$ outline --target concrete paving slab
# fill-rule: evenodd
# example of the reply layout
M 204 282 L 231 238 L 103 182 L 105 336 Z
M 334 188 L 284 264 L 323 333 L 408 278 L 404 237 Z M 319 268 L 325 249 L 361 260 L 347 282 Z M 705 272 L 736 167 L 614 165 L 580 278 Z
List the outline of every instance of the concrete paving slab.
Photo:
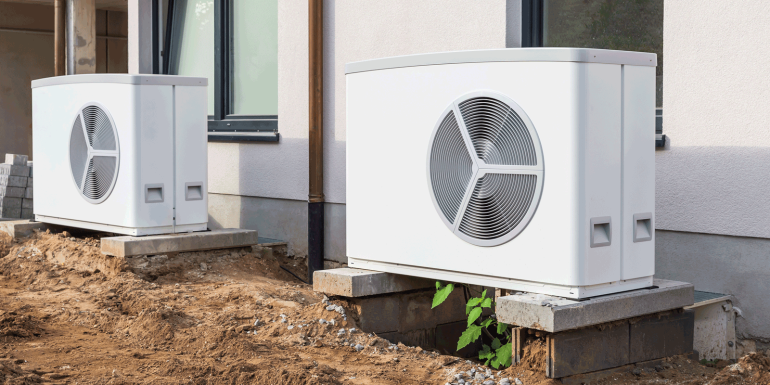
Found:
M 6 154 L 5 157 L 5 163 L 15 165 L 21 165 L 26 166 L 28 161 L 28 156 L 26 155 L 12 154 Z
M 25 187 L 13 187 L 0 185 L 0 197 L 4 197 L 23 198 L 25 195 Z
M 15 165 L 3 163 L 4 164 L 0 164 L 0 175 L 7 175 L 29 177 L 30 175 L 30 167 L 21 165 Z
M 21 176 L 4 175 L 0 175 L 0 185 L 4 186 L 13 187 L 27 187 L 28 181 L 29 178 Z
M 314 291 L 320 292 L 330 295 L 335 295 L 349 297 L 359 297 L 392 293 L 435 287 L 435 281 L 422 278 L 351 268 L 337 268 L 339 269 L 323 270 L 314 272 L 313 281 Z
M 51 227 L 45 223 L 37 222 L 33 222 L 29 220 L 20 220 L 7 221 L 0 221 L 0 231 L 5 232 L 15 239 L 29 236 L 37 229 L 43 231 Z
M 258 237 L 256 230 L 236 229 L 218 229 L 202 232 L 158 235 L 138 237 L 130 236 L 106 237 L 101 239 L 101 250 L 103 254 L 121 257 L 162 254 L 172 252 L 181 252 L 246 247 L 259 244 Z
M 691 283 L 654 279 L 653 288 L 637 290 L 596 297 L 580 301 L 533 293 L 520 293 L 499 298 L 496 305 L 496 313 L 499 321 L 510 324 L 550 332 L 557 332 L 660 312 L 692 305 L 694 301 L 694 288 Z

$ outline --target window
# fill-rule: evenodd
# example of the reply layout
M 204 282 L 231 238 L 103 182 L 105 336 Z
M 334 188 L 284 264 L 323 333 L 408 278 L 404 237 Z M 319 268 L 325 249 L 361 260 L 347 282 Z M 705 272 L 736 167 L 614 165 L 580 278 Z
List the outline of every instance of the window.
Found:
M 663 0 L 522 0 L 522 47 L 580 47 L 650 52 L 657 53 L 656 82 L 656 132 L 659 136 L 656 145 L 660 146 L 662 135 L 663 39 Z
M 278 141 L 277 96 L 278 92 L 277 41 L 277 0 L 169 0 L 169 21 L 167 27 L 168 54 L 164 66 L 165 73 L 209 78 L 209 106 L 209 141 Z

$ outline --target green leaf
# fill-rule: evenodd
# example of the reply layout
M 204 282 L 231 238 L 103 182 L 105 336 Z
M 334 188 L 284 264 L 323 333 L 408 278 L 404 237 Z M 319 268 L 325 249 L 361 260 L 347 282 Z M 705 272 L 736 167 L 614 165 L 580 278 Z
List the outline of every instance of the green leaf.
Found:
M 485 298 L 481 303 L 480 307 L 481 306 L 483 308 L 490 308 L 492 303 L 492 299 L 490 298 Z
M 486 289 L 482 292 L 481 297 L 482 298 L 486 298 L 486 294 L 487 290 Z
M 471 311 L 468 317 L 468 320 L 467 325 L 469 326 L 471 325 L 478 319 L 482 312 L 482 309 L 478 307 L 474 307 Z
M 497 338 L 495 338 L 492 343 L 491 346 L 491 348 L 496 350 L 500 348 L 501 344 L 500 340 Z
M 479 338 L 482 332 L 481 327 L 476 325 L 471 325 L 463 332 L 458 341 L 457 350 L 459 350 L 465 347 Z
M 500 364 L 497 357 L 495 356 L 496 357 L 492 360 L 491 364 L 495 369 L 499 369 L 500 365 Z
M 479 353 L 479 359 L 482 360 L 488 360 L 493 358 L 496 356 L 494 351 L 490 350 L 490 348 L 488 345 L 484 344 L 482 349 Z
M 445 286 L 445 287 L 438 289 L 433 298 L 432 308 L 436 307 L 445 301 L 454 289 L 454 284 L 450 283 Z
M 488 328 L 493 321 L 493 319 L 489 318 L 485 320 L 481 323 L 481 327 Z
M 507 324 L 500 322 L 498 322 L 497 327 L 497 334 L 502 334 L 507 330 L 508 326 Z
M 441 287 L 440 281 L 436 281 L 436 288 L 438 291 Z
M 466 314 L 468 314 L 472 308 L 478 305 L 483 300 L 480 298 L 470 298 L 466 305 Z
M 496 358 L 502 366 L 507 367 L 512 364 L 512 344 L 509 342 L 496 350 Z

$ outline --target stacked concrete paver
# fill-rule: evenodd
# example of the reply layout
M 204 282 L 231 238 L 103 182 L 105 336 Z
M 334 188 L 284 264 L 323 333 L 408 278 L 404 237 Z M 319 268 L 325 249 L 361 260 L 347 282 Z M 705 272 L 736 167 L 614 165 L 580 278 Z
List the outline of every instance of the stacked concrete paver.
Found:
M 25 219 L 34 219 L 32 193 L 33 195 L 32 161 L 28 161 L 28 155 L 6 154 L 5 163 L 0 164 L 0 218 Z

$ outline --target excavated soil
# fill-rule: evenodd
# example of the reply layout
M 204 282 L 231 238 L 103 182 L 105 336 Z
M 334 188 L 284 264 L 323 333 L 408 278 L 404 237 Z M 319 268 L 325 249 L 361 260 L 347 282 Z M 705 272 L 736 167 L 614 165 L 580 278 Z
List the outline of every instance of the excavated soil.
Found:
M 353 312 L 344 301 L 326 299 L 282 269 L 282 265 L 301 277 L 306 275 L 303 261 L 274 253 L 271 249 L 249 248 L 148 256 L 122 259 L 101 255 L 97 238 L 73 237 L 69 234 L 37 233 L 26 239 L 13 240 L 0 231 L 0 384 L 435 384 L 458 383 L 460 378 L 474 384 L 509 377 L 511 384 L 557 384 L 544 376 L 545 347 L 541 339 L 534 339 L 526 349 L 521 364 L 499 372 L 475 362 L 390 342 L 357 329 Z M 658 370 L 621 371 L 599 381 L 603 384 L 770 384 L 770 360 L 762 354 L 750 354 L 735 364 L 718 369 L 707 367 L 680 356 L 668 360 Z

